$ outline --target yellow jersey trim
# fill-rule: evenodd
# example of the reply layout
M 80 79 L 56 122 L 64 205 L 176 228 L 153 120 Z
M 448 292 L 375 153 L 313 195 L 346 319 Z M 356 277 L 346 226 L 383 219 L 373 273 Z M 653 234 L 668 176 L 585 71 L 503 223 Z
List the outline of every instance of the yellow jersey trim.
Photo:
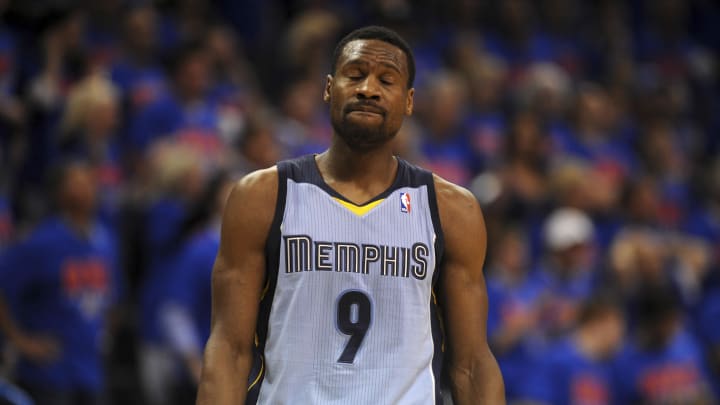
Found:
M 248 392 L 259 382 L 262 377 L 264 373 L 264 360 L 263 356 L 260 356 L 261 363 L 261 367 L 259 372 L 257 376 L 253 382 L 250 385 L 247 390 Z
M 363 216 L 366 214 L 382 202 L 384 201 L 384 199 L 380 199 L 369 203 L 362 206 L 359 206 L 336 197 L 333 197 L 336 201 L 351 212 L 358 216 Z

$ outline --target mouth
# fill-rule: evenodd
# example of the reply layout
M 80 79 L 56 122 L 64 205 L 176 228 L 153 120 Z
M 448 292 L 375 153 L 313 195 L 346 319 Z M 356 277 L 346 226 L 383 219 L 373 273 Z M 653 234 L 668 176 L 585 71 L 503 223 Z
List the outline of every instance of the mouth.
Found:
M 365 103 L 358 103 L 351 105 L 347 108 L 347 114 L 353 113 L 361 115 L 374 116 L 385 116 L 385 111 L 383 108 L 373 104 Z

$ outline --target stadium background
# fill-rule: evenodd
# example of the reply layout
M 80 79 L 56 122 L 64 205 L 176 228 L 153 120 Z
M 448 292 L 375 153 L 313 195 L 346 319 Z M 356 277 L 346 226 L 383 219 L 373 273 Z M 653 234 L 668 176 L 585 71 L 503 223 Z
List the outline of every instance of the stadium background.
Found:
M 399 31 L 412 46 L 417 63 L 416 112 L 404 125 L 396 144 L 397 154 L 473 191 L 483 206 L 490 238 L 486 269 L 490 299 L 489 334 L 503 372 L 510 399 L 523 397 L 553 403 L 556 393 L 537 390 L 536 376 L 562 366 L 571 376 L 595 376 L 612 391 L 659 404 L 700 389 L 720 395 L 720 95 L 717 51 L 720 44 L 720 8 L 710 0 L 372 1 L 190 0 L 18 1 L 0 0 L 0 252 L 7 258 L 53 209 L 47 191 L 48 174 L 57 163 L 80 159 L 93 165 L 99 182 L 97 219 L 117 241 L 117 295 L 98 354 L 103 360 L 107 403 L 143 403 L 143 384 L 155 384 L 143 369 L 151 356 L 171 361 L 173 392 L 192 397 L 192 366 L 185 356 L 198 351 L 207 328 L 207 271 L 218 206 L 227 181 L 285 158 L 323 150 L 332 133 L 321 94 L 334 44 L 343 33 L 365 24 L 384 24 Z M 608 342 L 612 354 L 607 363 L 556 358 L 568 349 L 583 306 L 599 295 L 620 307 L 626 327 L 620 340 Z M 13 382 L 17 354 L 5 344 L 1 375 Z M 575 390 L 579 398 L 605 398 L 591 378 Z M 659 346 L 648 350 L 640 337 L 660 333 Z M 667 320 L 674 326 L 667 331 L 647 330 L 646 325 Z M 195 326 L 169 320 L 179 313 L 189 315 Z

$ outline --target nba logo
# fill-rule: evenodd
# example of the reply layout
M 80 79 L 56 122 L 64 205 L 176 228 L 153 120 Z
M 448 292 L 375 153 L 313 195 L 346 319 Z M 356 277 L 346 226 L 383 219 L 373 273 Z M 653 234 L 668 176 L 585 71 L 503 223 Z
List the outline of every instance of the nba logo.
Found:
M 407 193 L 403 192 L 401 193 L 400 194 L 400 211 L 404 213 L 408 213 L 411 212 L 411 202 L 410 195 Z

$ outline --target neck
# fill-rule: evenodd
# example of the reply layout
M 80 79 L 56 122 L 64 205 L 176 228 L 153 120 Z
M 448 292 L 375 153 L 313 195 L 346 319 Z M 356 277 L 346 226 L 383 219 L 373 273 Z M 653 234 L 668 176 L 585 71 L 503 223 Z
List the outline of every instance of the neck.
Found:
M 392 155 L 391 142 L 378 148 L 366 151 L 359 151 L 351 149 L 343 140 L 336 136 L 328 150 L 317 156 L 316 161 L 321 174 L 326 183 L 348 198 L 355 202 L 364 202 L 386 190 L 394 181 L 397 171 L 398 164 L 396 158 Z

